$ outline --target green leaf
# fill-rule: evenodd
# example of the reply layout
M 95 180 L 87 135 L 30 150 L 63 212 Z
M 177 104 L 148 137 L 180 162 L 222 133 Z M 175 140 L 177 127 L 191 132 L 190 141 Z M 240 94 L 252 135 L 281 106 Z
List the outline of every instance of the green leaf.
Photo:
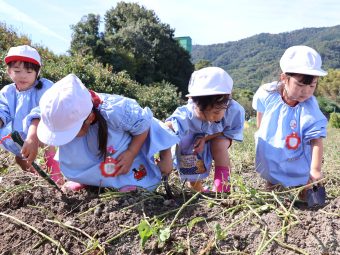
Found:
M 152 228 L 146 220 L 142 220 L 138 226 L 138 229 L 139 235 L 141 239 L 141 244 L 143 248 L 144 248 L 146 241 L 151 237 L 153 232 L 152 229 Z
M 257 195 L 257 190 L 253 188 L 250 188 L 250 193 L 252 197 L 255 197 L 256 193 Z
M 161 229 L 159 232 L 159 237 L 160 241 L 164 242 L 170 238 L 170 228 L 168 227 L 164 229 Z

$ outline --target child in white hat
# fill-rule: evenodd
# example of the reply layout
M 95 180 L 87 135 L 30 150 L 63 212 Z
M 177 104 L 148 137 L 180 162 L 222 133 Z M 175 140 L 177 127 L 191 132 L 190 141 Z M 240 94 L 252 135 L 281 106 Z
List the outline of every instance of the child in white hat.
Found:
M 166 125 L 173 129 L 180 140 L 176 152 L 176 158 L 175 165 L 179 172 L 181 180 L 189 182 L 190 187 L 196 191 L 203 192 L 210 190 L 203 186 L 202 180 L 208 177 L 214 160 L 215 170 L 213 191 L 222 192 L 230 192 L 229 180 L 230 170 L 230 162 L 228 152 L 228 148 L 231 146 L 232 140 L 243 141 L 243 128 L 245 116 L 243 107 L 231 98 L 231 94 L 233 85 L 233 80 L 223 69 L 216 67 L 207 67 L 194 72 L 191 77 L 188 89 L 190 93 L 185 96 L 189 97 L 187 105 L 177 108 L 173 114 L 166 120 Z
M 172 169 L 168 166 L 172 163 L 170 147 L 178 142 L 177 137 L 162 123 L 154 118 L 149 108 L 141 108 L 136 101 L 122 96 L 97 93 L 88 90 L 76 75 L 70 74 L 54 84 L 54 86 L 44 94 L 40 102 L 41 118 L 37 131 L 38 137 L 42 142 L 51 145 L 59 146 L 57 155 L 63 175 L 68 179 L 63 188 L 75 191 L 83 188 L 87 185 L 103 187 L 111 187 L 126 191 L 140 187 L 150 190 L 155 189 L 161 180 L 161 172 L 167 175 Z M 160 161 L 157 166 L 154 159 L 154 154 L 160 152 Z
M 7 72 L 13 83 L 3 87 L 0 92 L 0 134 L 1 138 L 13 132 L 11 131 L 18 131 L 25 141 L 23 146 L 20 150 L 17 146 L 11 139 L 3 140 L 1 147 L 15 154 L 15 160 L 23 170 L 34 171 L 31 165 L 37 154 L 39 144 L 36 132 L 37 124 L 40 118 L 35 109 L 38 105 L 41 97 L 53 84 L 50 80 L 39 77 L 42 65 L 40 56 L 37 50 L 27 45 L 22 45 L 15 47 L 11 47 L 4 59 L 7 66 Z M 55 152 L 54 147 L 48 147 L 45 151 L 45 156 L 47 168 L 51 171 L 51 178 L 57 182 L 63 182 L 58 163 L 53 159 Z
M 256 145 L 256 169 L 267 182 L 268 188 L 276 184 L 280 184 L 286 187 L 293 186 L 305 185 L 309 182 L 319 181 L 322 177 L 321 168 L 323 152 L 323 147 L 322 138 L 326 137 L 326 132 L 327 120 L 320 110 L 316 99 L 313 94 L 317 86 L 319 77 L 328 74 L 321 67 L 322 63 L 320 55 L 312 48 L 305 46 L 293 46 L 286 50 L 280 60 L 280 65 L 282 72 L 280 77 L 280 81 L 262 85 L 255 94 L 253 100 L 253 107 L 257 112 L 257 124 L 258 130 L 255 135 Z

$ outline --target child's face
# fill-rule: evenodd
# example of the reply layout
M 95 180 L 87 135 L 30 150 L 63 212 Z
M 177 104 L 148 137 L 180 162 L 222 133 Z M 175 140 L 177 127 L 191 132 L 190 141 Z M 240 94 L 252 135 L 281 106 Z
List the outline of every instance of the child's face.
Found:
M 195 106 L 195 110 L 196 116 L 200 119 L 204 121 L 213 122 L 219 122 L 224 117 L 226 109 L 213 107 L 209 106 L 206 110 L 202 111 L 201 112 L 197 106 Z
M 10 77 L 15 84 L 17 89 L 20 91 L 23 91 L 28 89 L 31 88 L 36 80 L 37 76 L 37 72 L 35 70 L 31 69 L 27 69 L 24 67 L 24 63 L 18 60 L 15 64 L 10 67 L 8 67 L 7 72 Z
M 318 77 L 315 77 L 311 83 L 311 84 L 306 85 L 301 82 L 300 81 L 303 75 L 298 75 L 294 76 L 286 76 L 282 79 L 285 84 L 283 95 L 283 99 L 289 104 L 295 105 L 294 104 L 303 102 L 310 98 L 313 95 L 317 85 L 318 79 Z
M 78 137 L 85 136 L 87 133 L 90 127 L 90 126 L 95 119 L 95 116 L 93 112 L 91 112 L 87 118 L 88 119 L 85 119 L 81 128 L 76 137 Z

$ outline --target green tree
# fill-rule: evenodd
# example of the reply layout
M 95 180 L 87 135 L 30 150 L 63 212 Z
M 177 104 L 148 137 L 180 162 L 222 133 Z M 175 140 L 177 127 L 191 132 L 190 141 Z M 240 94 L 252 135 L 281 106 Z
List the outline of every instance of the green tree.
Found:
M 232 94 L 233 99 L 234 99 L 244 107 L 245 111 L 245 117 L 247 120 L 249 119 L 256 114 L 255 110 L 252 107 L 252 99 L 254 95 L 255 94 L 251 91 L 247 89 L 244 89 L 234 88 Z
M 113 71 L 119 71 L 126 70 L 133 79 L 142 84 L 150 84 L 156 82 L 166 81 L 176 85 L 183 94 L 186 93 L 187 84 L 191 74 L 194 69 L 193 65 L 190 61 L 190 55 L 177 42 L 174 38 L 174 30 L 167 24 L 161 23 L 159 19 L 152 10 L 148 10 L 135 3 L 129 3 L 119 2 L 115 7 L 108 10 L 104 17 L 104 31 L 101 35 L 99 32 L 99 16 L 89 15 L 82 19 L 77 25 L 72 27 L 73 31 L 71 47 L 71 53 L 79 52 L 91 55 L 97 59 L 102 63 L 112 66 Z M 81 43 L 77 43 L 80 39 Z
M 330 121 L 329 119 L 330 126 L 336 128 L 340 128 L 340 113 L 332 112 L 330 115 Z
M 104 39 L 104 34 L 99 32 L 100 22 L 100 15 L 89 14 L 82 17 L 80 21 L 76 25 L 72 25 L 71 28 L 73 30 L 71 44 L 70 52 L 72 56 L 79 55 L 85 57 L 91 57 L 97 60 L 105 65 L 109 65 L 112 67 L 112 71 L 118 72 L 123 70 L 127 70 L 130 74 L 134 75 L 133 61 L 128 52 L 122 49 L 118 49 L 114 46 L 110 47 L 107 47 L 107 44 Z
M 87 16 L 83 16 L 80 21 L 76 25 L 72 25 L 71 28 L 73 30 L 70 50 L 73 54 L 77 53 L 83 55 L 81 56 L 90 55 L 95 57 L 99 57 L 104 53 L 104 48 L 103 35 L 99 32 L 100 16 L 92 14 L 88 14 Z
M 340 69 L 328 69 L 328 74 L 320 79 L 318 84 L 317 91 L 317 95 L 319 96 L 328 98 L 335 102 L 335 103 L 340 105 Z
M 212 66 L 211 62 L 207 60 L 202 59 L 198 61 L 195 65 L 195 70 L 199 70 L 206 67 Z
M 328 98 L 319 96 L 318 98 L 317 96 L 318 103 L 321 111 L 325 114 L 328 119 L 330 115 L 333 112 L 340 112 L 340 107 L 335 102 Z

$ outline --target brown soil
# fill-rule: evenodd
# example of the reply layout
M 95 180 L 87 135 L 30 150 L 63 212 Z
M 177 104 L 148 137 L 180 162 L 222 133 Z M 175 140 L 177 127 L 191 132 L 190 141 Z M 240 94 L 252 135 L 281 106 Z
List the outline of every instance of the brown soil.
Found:
M 122 194 L 108 190 L 101 190 L 93 187 L 74 193 L 62 195 L 46 182 L 39 177 L 19 171 L 16 167 L 12 167 L 7 174 L 1 174 L 0 181 L 0 253 L 4 255 L 15 254 L 64 254 L 102 254 L 226 254 L 232 251 L 236 254 L 271 254 L 340 254 L 340 221 L 339 217 L 340 197 L 329 197 L 325 207 L 316 210 L 307 208 L 303 204 L 293 206 L 288 212 L 282 207 L 289 208 L 292 199 L 288 195 L 285 200 L 278 197 L 282 204 L 271 202 L 274 208 L 262 206 L 266 203 L 252 191 L 236 193 L 222 198 L 197 196 L 186 206 L 182 206 L 195 194 L 188 192 L 180 192 L 175 183 L 170 183 L 175 192 L 175 199 L 167 199 L 162 188 L 151 194 L 140 191 Z M 137 225 L 144 219 L 150 223 L 155 233 L 147 240 L 143 249 Z M 261 187 L 262 183 L 254 177 L 253 170 L 242 172 L 243 177 L 251 180 L 254 186 Z M 0 168 L 6 168 L 12 164 L 11 159 L 2 150 Z M 285 233 L 281 232 L 285 212 L 288 224 L 292 224 Z M 162 230 L 164 235 L 170 226 L 170 236 L 160 241 L 161 235 L 156 235 Z M 247 201 L 239 194 L 248 194 Z M 235 187 L 236 190 L 242 191 L 242 187 Z M 265 248 L 259 252 L 260 246 Z

